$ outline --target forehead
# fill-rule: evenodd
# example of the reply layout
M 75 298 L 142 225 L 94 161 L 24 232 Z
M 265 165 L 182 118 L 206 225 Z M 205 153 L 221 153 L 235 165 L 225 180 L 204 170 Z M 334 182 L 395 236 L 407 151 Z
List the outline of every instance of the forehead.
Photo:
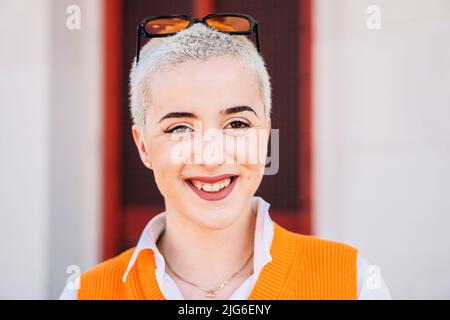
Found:
M 151 89 L 151 103 L 150 112 L 180 111 L 180 108 L 187 110 L 198 109 L 203 112 L 220 110 L 226 107 L 241 105 L 249 105 L 263 113 L 263 104 L 256 71 L 250 69 L 243 66 L 231 56 L 221 56 L 202 61 L 189 61 L 178 65 L 165 67 L 157 71 L 152 78 Z

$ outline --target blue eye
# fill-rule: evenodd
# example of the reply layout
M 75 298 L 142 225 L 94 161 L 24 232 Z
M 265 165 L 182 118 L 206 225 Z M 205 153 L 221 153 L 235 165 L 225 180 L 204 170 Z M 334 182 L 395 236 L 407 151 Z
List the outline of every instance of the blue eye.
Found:
M 190 129 L 190 128 L 184 125 L 180 125 L 165 131 L 167 133 L 174 133 L 179 134 L 186 133 L 188 129 L 189 131 Z

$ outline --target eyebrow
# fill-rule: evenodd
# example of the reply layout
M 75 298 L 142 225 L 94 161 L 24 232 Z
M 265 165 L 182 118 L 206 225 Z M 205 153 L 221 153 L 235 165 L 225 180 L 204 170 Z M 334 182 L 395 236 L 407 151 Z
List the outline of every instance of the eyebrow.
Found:
M 227 115 L 248 111 L 253 112 L 258 118 L 258 116 L 254 109 L 249 106 L 234 106 L 236 107 L 232 107 L 219 111 L 223 115 Z M 160 119 L 158 123 L 160 123 L 164 120 L 171 118 L 198 118 L 194 113 L 186 112 L 172 112 L 167 114 Z

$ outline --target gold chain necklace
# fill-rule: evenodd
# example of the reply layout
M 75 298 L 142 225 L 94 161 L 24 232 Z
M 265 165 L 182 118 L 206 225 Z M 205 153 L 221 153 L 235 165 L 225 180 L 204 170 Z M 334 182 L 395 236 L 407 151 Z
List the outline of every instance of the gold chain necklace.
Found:
M 252 257 L 253 255 L 253 251 L 245 263 L 238 271 L 233 274 L 228 278 L 219 284 L 219 285 L 212 289 L 205 289 L 198 285 L 185 279 L 176 273 L 170 266 L 166 259 L 166 264 L 171 271 L 181 280 L 205 292 L 205 296 L 209 298 L 214 298 L 215 296 L 216 291 L 223 289 L 225 286 L 227 284 L 238 274 L 244 269 Z

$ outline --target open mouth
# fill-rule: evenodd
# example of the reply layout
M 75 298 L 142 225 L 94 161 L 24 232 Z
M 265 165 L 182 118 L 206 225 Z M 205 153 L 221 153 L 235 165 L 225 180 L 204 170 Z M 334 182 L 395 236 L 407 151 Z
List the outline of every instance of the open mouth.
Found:
M 237 182 L 239 176 L 231 176 L 213 183 L 207 183 L 202 181 L 196 180 L 187 179 L 185 180 L 189 187 L 201 198 L 205 200 L 211 201 L 215 201 L 220 200 L 226 198 L 230 194 Z

